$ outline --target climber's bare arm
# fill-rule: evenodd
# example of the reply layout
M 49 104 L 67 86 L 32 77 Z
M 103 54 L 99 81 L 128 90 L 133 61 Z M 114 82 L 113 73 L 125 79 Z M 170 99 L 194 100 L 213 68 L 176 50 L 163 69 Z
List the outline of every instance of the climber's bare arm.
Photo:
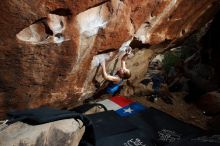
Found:
M 126 63 L 125 63 L 129 54 L 130 54 L 132 49 L 130 47 L 126 49 L 126 53 L 121 59 L 121 67 L 124 69 L 126 69 Z
M 113 76 L 108 74 L 106 71 L 105 61 L 104 60 L 101 64 L 102 68 L 102 73 L 105 80 L 108 80 L 116 83 L 120 82 L 120 78 L 118 77 Z

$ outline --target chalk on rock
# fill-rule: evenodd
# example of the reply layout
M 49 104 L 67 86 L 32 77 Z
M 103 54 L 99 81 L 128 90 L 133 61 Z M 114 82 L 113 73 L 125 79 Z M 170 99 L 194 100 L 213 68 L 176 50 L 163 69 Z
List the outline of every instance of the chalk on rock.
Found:
M 100 54 L 95 56 L 94 55 L 92 62 L 92 68 L 97 67 L 103 62 L 110 59 L 110 55 L 108 54 Z
M 123 43 L 120 48 L 119 51 L 121 53 L 127 52 L 126 51 L 126 49 L 130 47 L 129 45 L 133 39 L 133 38 L 129 40 L 128 41 Z

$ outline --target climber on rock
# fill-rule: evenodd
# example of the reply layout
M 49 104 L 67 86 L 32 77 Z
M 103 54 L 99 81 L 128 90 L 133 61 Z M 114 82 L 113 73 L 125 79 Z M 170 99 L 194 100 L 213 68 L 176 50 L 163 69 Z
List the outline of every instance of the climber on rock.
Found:
M 106 86 L 105 86 L 101 88 L 93 95 L 93 99 L 97 99 L 98 98 L 103 94 L 108 94 L 115 95 L 115 93 L 119 90 L 120 86 L 124 80 L 129 79 L 131 75 L 130 70 L 126 68 L 126 61 L 129 54 L 131 54 L 131 50 L 133 50 L 129 47 L 127 47 L 125 51 L 126 52 L 121 59 L 121 68 L 113 75 L 107 73 L 106 70 L 105 60 L 101 62 L 102 72 L 103 78 L 107 81 L 109 81 Z
M 109 74 L 106 72 L 105 61 L 104 61 L 101 63 L 103 76 L 105 80 L 111 81 L 107 88 L 106 87 L 106 92 L 113 95 L 118 91 L 119 87 L 123 81 L 123 80 L 128 79 L 129 79 L 131 75 L 130 70 L 126 68 L 126 63 L 125 63 L 127 59 L 127 56 L 131 53 L 131 49 L 130 47 L 126 49 L 126 53 L 121 59 L 121 68 L 118 70 L 114 76 Z

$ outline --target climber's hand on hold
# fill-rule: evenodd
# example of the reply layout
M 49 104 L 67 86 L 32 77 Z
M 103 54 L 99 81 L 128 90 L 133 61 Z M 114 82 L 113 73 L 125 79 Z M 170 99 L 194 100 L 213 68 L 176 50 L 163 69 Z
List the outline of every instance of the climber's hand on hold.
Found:
M 127 47 L 125 50 L 126 54 L 130 55 L 132 51 L 132 48 L 131 47 Z

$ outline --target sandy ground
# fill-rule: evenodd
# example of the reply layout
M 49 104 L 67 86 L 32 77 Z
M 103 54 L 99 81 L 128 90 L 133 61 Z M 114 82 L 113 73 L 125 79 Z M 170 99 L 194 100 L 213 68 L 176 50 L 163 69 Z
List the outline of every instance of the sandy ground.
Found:
M 170 115 L 175 118 L 190 124 L 194 125 L 203 129 L 208 129 L 207 124 L 207 122 L 210 118 L 202 114 L 202 111 L 193 104 L 189 104 L 184 101 L 183 98 L 183 94 L 179 93 L 173 93 L 173 99 L 172 97 L 173 103 L 174 104 L 169 104 L 165 103 L 162 99 L 159 98 L 157 101 L 153 102 L 149 101 L 146 96 L 138 97 L 137 96 L 131 97 L 129 98 L 133 99 L 133 100 L 141 103 L 148 107 L 153 107 Z

